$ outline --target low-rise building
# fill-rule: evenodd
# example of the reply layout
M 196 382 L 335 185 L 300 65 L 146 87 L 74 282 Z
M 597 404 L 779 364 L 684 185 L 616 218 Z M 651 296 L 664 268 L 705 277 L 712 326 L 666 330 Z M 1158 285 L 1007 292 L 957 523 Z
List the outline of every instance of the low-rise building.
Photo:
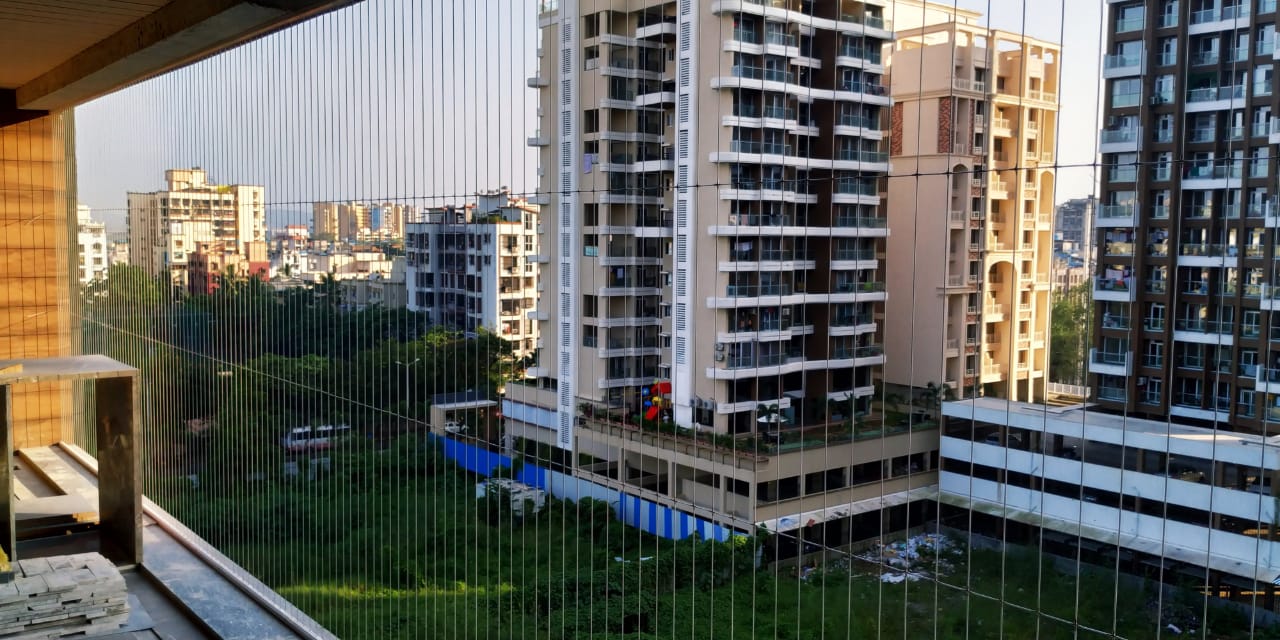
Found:
M 1215 592 L 1230 591 L 1233 584 L 1258 582 L 1269 585 L 1280 579 L 1280 543 L 1274 536 L 1280 481 L 1280 436 L 1264 436 L 1107 413 L 1087 404 L 1058 407 L 979 398 L 944 404 L 939 484 L 943 523 L 951 517 L 976 533 L 1019 532 L 1078 547 L 1081 553 L 1094 555 L 1110 547 L 1105 564 L 1137 565 L 1148 563 L 1174 570 L 1174 565 L 1199 568 L 1190 572 Z
M 367 277 L 342 279 L 339 285 L 342 297 L 342 308 L 350 310 L 360 310 L 372 307 L 379 307 L 387 309 L 401 309 L 406 307 L 407 293 L 405 282 L 406 269 L 404 256 L 396 256 L 391 259 L 391 269 L 389 273 L 378 271 L 370 273 Z
M 228 277 L 235 278 L 260 278 L 265 280 L 269 277 L 270 265 L 265 242 L 248 242 L 243 248 L 229 247 L 222 243 L 201 243 L 189 257 L 187 265 L 188 291 L 193 295 L 210 295 L 220 288 Z

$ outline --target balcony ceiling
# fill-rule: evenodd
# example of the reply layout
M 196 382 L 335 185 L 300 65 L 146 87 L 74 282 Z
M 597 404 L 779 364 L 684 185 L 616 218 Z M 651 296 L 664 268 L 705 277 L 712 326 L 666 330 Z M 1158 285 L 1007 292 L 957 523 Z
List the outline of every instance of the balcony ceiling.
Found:
M 347 0 L 0 0 L 0 126 L 59 110 L 66 109 L 115 90 L 193 62 L 326 11 L 359 1 Z
M 61 63 L 167 4 L 169 0 L 0 0 L 0 83 L 0 87 L 16 88 L 38 77 Z

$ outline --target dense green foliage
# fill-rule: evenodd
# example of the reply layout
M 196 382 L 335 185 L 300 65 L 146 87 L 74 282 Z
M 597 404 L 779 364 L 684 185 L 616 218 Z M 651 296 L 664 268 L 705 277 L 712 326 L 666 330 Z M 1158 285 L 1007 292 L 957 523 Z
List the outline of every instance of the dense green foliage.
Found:
M 517 525 L 508 520 L 487 524 L 474 491 L 476 478 L 459 470 L 413 438 L 405 438 L 386 454 L 357 448 L 335 456 L 332 471 L 310 482 L 210 483 L 201 491 L 183 490 L 176 509 L 183 521 L 341 637 L 346 638 L 743 638 L 1055 638 L 1155 637 L 1158 591 L 1138 580 L 1087 567 L 1080 577 L 1056 569 L 1049 559 L 1028 551 L 965 550 L 941 559 L 953 567 L 940 580 L 882 584 L 870 565 L 835 566 L 799 579 L 789 570 L 755 566 L 756 542 L 745 539 L 729 543 L 661 540 L 622 525 L 605 502 L 586 500 L 576 505 L 552 500 L 545 511 Z M 1165 623 L 1176 621 L 1185 629 L 1205 612 L 1204 600 L 1190 590 L 1161 602 Z M 1242 615 L 1210 607 L 1208 630 L 1197 638 L 1245 638 L 1249 627 Z M 1257 638 L 1280 637 L 1259 628 Z
M 1085 382 L 1085 364 L 1091 332 L 1090 315 L 1092 305 L 1090 283 L 1086 282 L 1068 289 L 1057 290 L 1053 294 L 1053 300 L 1050 333 L 1050 362 L 1049 381 L 1082 386 Z

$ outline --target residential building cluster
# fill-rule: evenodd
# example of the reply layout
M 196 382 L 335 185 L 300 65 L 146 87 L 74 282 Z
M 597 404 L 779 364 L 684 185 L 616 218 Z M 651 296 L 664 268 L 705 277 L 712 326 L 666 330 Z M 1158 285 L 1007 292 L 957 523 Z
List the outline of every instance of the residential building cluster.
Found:
M 166 189 L 154 192 L 128 194 L 128 263 L 140 267 L 153 276 L 167 275 L 177 291 L 192 286 L 189 271 L 194 256 L 200 279 L 196 285 L 204 291 L 210 288 L 209 281 L 227 275 L 227 269 L 249 268 L 252 254 L 261 257 L 262 244 L 266 241 L 265 195 L 263 186 L 215 184 L 208 182 L 206 170 L 197 167 L 189 169 L 170 169 L 165 172 Z M 220 257 L 209 259 L 208 252 L 218 252 Z M 251 275 L 246 271 L 236 276 Z M 241 257 L 233 260 L 229 255 Z
M 1211 585 L 1227 590 L 1280 579 L 1280 556 L 1272 561 L 1280 440 L 1267 425 L 1280 416 L 1280 328 L 1273 146 L 1280 143 L 1271 78 L 1276 53 L 1274 0 L 1109 0 L 1100 194 L 1055 205 L 1062 49 L 1058 44 L 984 26 L 981 14 L 925 1 L 639 0 L 622 9 L 604 0 L 542 6 L 538 66 L 527 85 L 539 90 L 540 129 L 527 143 L 539 151 L 541 184 L 534 198 L 517 199 L 506 188 L 477 194 L 475 203 L 425 208 L 395 203 L 315 202 L 311 227 L 289 226 L 267 240 L 262 187 L 207 184 L 202 170 L 169 170 L 167 191 L 130 195 L 129 261 L 196 293 L 212 293 L 227 274 L 267 277 L 279 287 L 336 283 L 344 308 L 402 307 L 464 332 L 492 331 L 533 362 L 525 382 L 507 384 L 501 410 L 508 435 L 569 450 L 577 476 L 737 529 L 782 532 L 783 556 L 845 545 L 937 518 L 1012 541 L 1040 535 L 1066 552 L 1111 553 L 1129 569 L 1158 558 L 1208 570 Z M 1085 284 L 1094 304 L 1087 390 L 1062 388 L 1048 376 L 1052 292 Z M 637 439 L 634 415 L 675 428 Z M 80 240 L 106 250 L 85 214 Z

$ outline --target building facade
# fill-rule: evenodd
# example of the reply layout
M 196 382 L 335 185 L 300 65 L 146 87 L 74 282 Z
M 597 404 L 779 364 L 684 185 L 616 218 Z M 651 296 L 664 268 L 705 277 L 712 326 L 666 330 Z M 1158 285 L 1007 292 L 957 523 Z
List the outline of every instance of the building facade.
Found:
M 476 206 L 429 209 L 425 221 L 409 223 L 405 229 L 407 308 L 429 315 L 432 323 L 471 333 L 483 328 L 511 342 L 516 358 L 525 358 L 538 348 L 539 333 L 537 305 L 541 267 L 535 259 L 539 252 L 539 213 L 537 208 L 522 200 L 511 200 L 504 191 L 499 198 L 480 193 Z
M 270 265 L 267 243 L 260 241 L 247 243 L 242 247 L 229 246 L 220 242 L 198 244 L 196 250 L 188 256 L 187 289 L 193 295 L 211 295 L 226 283 L 227 278 L 258 278 L 264 280 L 269 279 Z
M 1094 221 L 1096 214 L 1097 198 L 1091 195 L 1084 198 L 1072 199 L 1058 205 L 1056 212 L 1054 246 L 1055 251 L 1076 256 L 1089 265 L 1093 265 L 1094 255 Z
M 916 500 L 936 478 L 936 436 L 913 435 L 909 418 L 888 425 L 874 397 L 884 361 L 881 339 L 886 296 L 883 255 L 888 232 L 882 203 L 889 160 L 885 141 L 890 105 L 882 50 L 894 37 L 882 2 L 707 2 L 646 0 L 619 10 L 615 2 L 589 1 L 548 5 L 540 15 L 542 57 L 529 85 L 540 89 L 541 128 L 528 142 L 541 151 L 543 294 L 537 311 L 545 344 L 532 371 L 538 384 L 508 391 L 511 432 L 576 452 L 577 474 L 748 530 L 757 524 L 792 534 L 806 521 L 832 547 L 863 536 L 870 529 L 835 514 L 862 514 L 878 529 L 881 516 L 904 522 L 929 502 Z M 675 423 L 671 432 L 640 441 L 629 433 L 647 421 Z M 876 437 L 876 447 L 854 445 L 854 441 Z M 715 445 L 691 445 L 693 433 Z
M 208 183 L 206 172 L 198 167 L 190 169 L 170 169 L 165 172 L 167 187 L 162 192 L 128 193 L 129 263 L 141 267 L 154 276 L 169 273 L 175 287 L 186 289 L 188 257 L 203 243 L 221 243 L 225 246 L 242 247 L 247 243 L 266 241 L 264 187 L 249 185 L 221 185 Z
M 1088 365 L 1089 400 L 1068 407 L 1021 404 L 986 398 L 944 404 L 940 490 L 943 521 L 966 522 L 990 536 L 1002 530 L 1023 540 L 1047 540 L 1082 560 L 1173 582 L 1189 579 L 1213 594 L 1275 609 L 1280 573 L 1275 534 L 1280 438 L 1268 424 L 1279 418 L 1280 318 L 1274 312 L 1277 247 L 1273 150 L 1280 139 L 1273 115 L 1276 3 L 1269 0 L 1182 2 L 1166 0 L 1112 0 L 1106 3 L 1104 122 L 1099 141 L 1104 170 L 1094 223 L 1093 311 Z
M 1269 408 L 1278 405 L 1280 386 L 1272 387 L 1280 352 L 1271 340 L 1280 335 L 1280 317 L 1274 314 L 1276 231 L 1274 148 L 1280 134 L 1272 136 L 1275 3 L 1250 0 L 1192 7 L 1161 2 L 1111 2 L 1106 63 L 1105 126 L 1099 142 L 1105 169 L 1097 218 L 1094 347 L 1088 359 L 1098 403 L 1112 411 L 1171 418 L 1241 432 L 1264 433 Z
M 932 4 L 896 2 L 897 45 L 893 55 L 892 93 L 894 99 L 892 144 L 893 164 L 888 193 L 888 288 L 896 294 L 887 302 L 885 381 L 901 390 L 923 389 L 943 383 L 958 397 L 985 395 L 1024 401 L 1043 398 L 1047 367 L 1054 182 L 1053 152 L 1057 142 L 1057 93 L 1060 46 L 1014 33 L 991 30 L 977 23 L 981 15 Z M 927 20 L 924 26 L 905 29 L 907 18 Z
M 110 259 L 105 224 L 94 220 L 91 216 L 91 209 L 84 205 L 77 205 L 77 239 L 79 255 L 79 280 L 81 285 L 105 278 L 107 271 L 112 263 Z

